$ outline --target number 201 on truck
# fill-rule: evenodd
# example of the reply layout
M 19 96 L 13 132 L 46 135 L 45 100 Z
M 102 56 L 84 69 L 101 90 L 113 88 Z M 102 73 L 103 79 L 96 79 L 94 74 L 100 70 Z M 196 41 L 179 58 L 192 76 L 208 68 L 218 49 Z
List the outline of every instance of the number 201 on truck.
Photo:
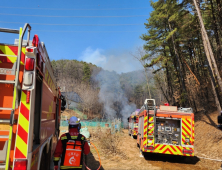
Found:
M 20 28 L 19 30 L 0 28 L 0 31 L 8 34 L 19 34 L 19 39 L 13 44 L 0 43 L 0 169 L 11 170 L 30 170 L 49 169 L 50 165 L 50 160 L 56 146 L 59 134 L 59 121 L 61 106 L 61 95 L 60 91 L 57 87 L 53 71 L 46 48 L 44 43 L 40 41 L 38 35 L 34 35 L 33 41 L 29 41 L 31 28 L 30 24 L 25 24 L 24 29 Z M 23 41 L 24 34 L 27 33 L 28 39 Z

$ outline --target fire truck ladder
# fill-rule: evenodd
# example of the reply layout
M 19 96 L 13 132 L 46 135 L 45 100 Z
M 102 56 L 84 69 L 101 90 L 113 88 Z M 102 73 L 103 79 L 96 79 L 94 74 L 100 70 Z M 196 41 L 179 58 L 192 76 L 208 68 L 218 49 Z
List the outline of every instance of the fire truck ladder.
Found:
M 147 138 L 148 136 L 147 146 L 149 147 L 153 147 L 154 150 L 155 139 L 155 135 L 156 119 L 156 108 L 155 99 L 146 99 L 145 103 L 147 108 L 147 112 L 148 116 L 147 114 L 148 122 L 148 133 Z M 153 110 L 153 114 L 150 113 L 150 110 Z
M 5 168 L 5 170 L 9 170 L 10 154 L 13 128 L 14 120 L 14 113 L 15 109 L 17 109 L 19 105 L 21 90 L 21 86 L 19 80 L 19 71 L 20 69 L 21 55 L 23 38 L 27 28 L 28 28 L 28 41 L 27 41 L 29 44 L 30 33 L 31 27 L 30 25 L 26 23 L 23 29 L 21 28 L 18 30 L 10 29 L 0 28 L 0 32 L 10 33 L 19 34 L 18 52 L 18 56 L 12 56 L 17 58 L 16 62 L 13 65 L 12 69 L 4 69 L 4 71 L 0 73 L 2 75 L 14 75 L 15 77 L 16 78 L 12 81 L 6 80 L 0 80 L 1 85 L 2 84 L 12 84 L 13 86 L 13 97 L 12 108 L 10 108 L 0 107 L 0 110 L 11 110 L 10 119 L 0 119 L 0 123 L 4 124 L 8 124 L 10 126 L 9 135 L 0 135 L 0 138 L 8 139 L 5 143 L 5 144 L 2 150 L 0 150 L 0 161 L 5 163 L 1 164 L 0 163 L 0 168 Z M 6 54 L 0 54 L 2 56 L 9 56 Z

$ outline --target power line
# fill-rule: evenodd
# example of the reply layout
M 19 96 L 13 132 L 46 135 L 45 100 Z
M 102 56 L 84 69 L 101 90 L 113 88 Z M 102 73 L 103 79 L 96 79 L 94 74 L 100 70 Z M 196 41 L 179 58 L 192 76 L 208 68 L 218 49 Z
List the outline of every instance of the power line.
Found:
M 108 33 L 112 32 L 121 33 L 130 32 L 128 33 L 137 32 L 145 32 L 143 30 L 139 31 L 66 31 L 52 30 L 31 30 L 34 31 L 49 32 L 68 32 L 68 33 L 72 32 L 81 33 L 81 32 L 85 33 L 89 32 L 87 33 L 100 33 L 100 32 L 104 33 Z
M 61 25 L 66 26 L 125 26 L 140 25 L 145 25 L 143 24 L 54 24 L 40 23 L 30 23 L 28 24 L 37 25 L 56 25 L 61 26 L 59 25 L 63 26 Z M 23 22 L 12 22 L 0 21 L 0 23 L 6 23 L 21 24 L 26 24 Z
M 5 15 L 20 16 L 25 16 L 40 17 L 59 17 L 74 18 L 117 18 L 122 17 L 120 18 L 127 17 L 141 17 L 150 16 L 148 15 L 139 15 L 123 16 L 56 16 L 40 15 L 33 15 L 17 14 L 10 14 L 0 13 L 0 15 Z
M 99 9 L 69 9 L 55 8 L 34 8 L 20 7 L 10 7 L 0 6 L 0 8 L 4 8 L 17 9 L 29 9 L 34 10 L 32 9 L 37 10 L 124 10 L 139 9 L 150 9 L 147 7 L 133 8 L 113 8 Z

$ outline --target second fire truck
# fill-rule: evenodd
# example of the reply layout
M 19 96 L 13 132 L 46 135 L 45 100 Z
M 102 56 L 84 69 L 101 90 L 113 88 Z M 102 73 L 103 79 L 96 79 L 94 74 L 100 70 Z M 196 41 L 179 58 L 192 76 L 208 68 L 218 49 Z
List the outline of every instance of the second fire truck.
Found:
M 137 137 L 137 144 L 139 147 L 141 153 L 146 152 L 155 153 L 176 155 L 187 156 L 194 156 L 194 116 L 193 112 L 191 108 L 178 108 L 175 106 L 168 106 L 164 105 L 157 109 L 154 99 L 146 99 L 142 107 L 139 112 L 138 134 Z
M 138 124 L 139 118 L 138 114 L 140 110 L 141 109 L 138 109 L 129 116 L 131 117 L 128 117 L 129 126 L 128 130 L 129 128 L 129 132 L 128 132 L 131 137 L 136 138 L 138 133 Z

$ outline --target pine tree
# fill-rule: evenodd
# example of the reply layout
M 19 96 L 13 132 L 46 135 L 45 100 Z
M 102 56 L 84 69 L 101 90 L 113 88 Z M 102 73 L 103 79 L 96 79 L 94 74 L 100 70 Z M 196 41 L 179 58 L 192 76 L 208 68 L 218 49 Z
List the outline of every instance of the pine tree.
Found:
M 84 75 L 82 79 L 83 81 L 88 82 L 89 82 L 91 75 L 91 73 L 89 65 L 86 63 L 84 63 L 83 67 L 83 71 Z
M 204 43 L 201 37 L 201 28 L 196 13 L 193 12 L 195 8 L 191 1 L 185 0 L 181 2 L 173 0 L 166 0 L 164 1 L 160 0 L 155 2 L 151 2 L 151 5 L 154 9 L 147 20 L 148 21 L 145 25 L 147 29 L 147 33 L 142 35 L 141 38 L 145 41 L 144 48 L 147 53 L 142 59 L 147 62 L 145 66 L 154 68 L 154 74 L 162 71 L 165 75 L 166 86 L 168 90 L 164 93 L 166 99 L 172 104 L 179 101 L 181 106 L 188 106 L 192 105 L 196 108 L 196 99 L 201 100 L 208 101 L 208 92 L 204 90 L 205 86 L 204 84 L 208 84 L 210 75 L 206 67 L 206 55 L 204 49 Z M 203 19 L 208 25 L 209 33 L 211 42 L 214 42 L 215 54 L 216 52 L 219 60 L 220 58 L 220 43 L 221 35 L 215 25 L 221 25 L 217 22 L 220 20 L 215 17 L 219 12 L 216 4 L 213 0 L 208 4 L 203 2 L 202 5 L 208 7 L 206 11 L 211 15 L 205 14 Z M 199 98 L 193 94 L 195 89 L 195 93 L 201 94 Z M 197 88 L 192 88 L 193 85 Z M 201 105 L 205 108 L 204 104 Z M 204 103 L 203 101 L 198 103 Z

